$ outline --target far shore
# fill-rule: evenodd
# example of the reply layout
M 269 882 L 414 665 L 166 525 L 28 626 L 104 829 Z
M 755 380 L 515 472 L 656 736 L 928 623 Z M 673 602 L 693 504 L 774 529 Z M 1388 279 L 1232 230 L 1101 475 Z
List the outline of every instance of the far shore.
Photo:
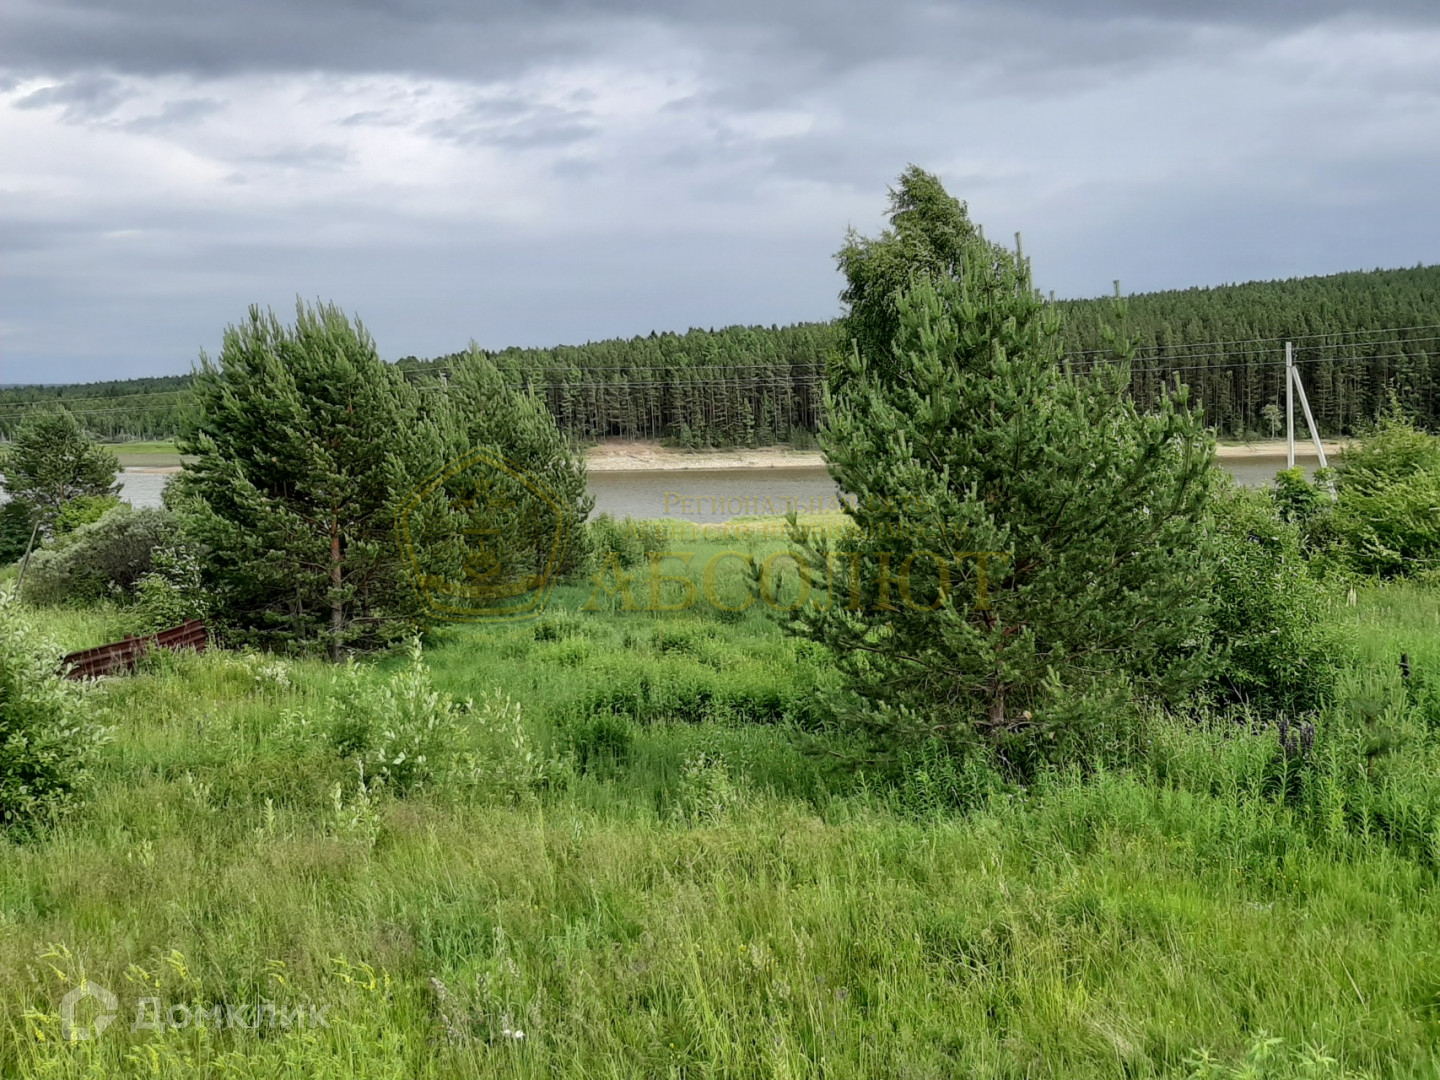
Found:
M 762 468 L 819 468 L 825 465 L 823 456 L 818 450 L 798 451 L 783 447 L 747 449 L 692 451 L 666 447 L 654 442 L 631 441 L 600 443 L 586 450 L 587 469 L 595 472 L 648 471 Z M 1281 460 L 1286 457 L 1286 444 L 1282 439 L 1239 444 L 1221 444 L 1216 447 L 1216 459 L 1223 461 L 1258 461 Z M 1314 461 L 1317 457 L 1313 443 L 1296 441 L 1296 458 L 1303 461 Z M 1327 459 L 1338 455 L 1345 444 L 1339 441 L 1322 442 Z
M 643 441 L 610 441 L 587 448 L 585 457 L 588 470 L 594 472 L 633 472 L 752 469 L 801 469 L 824 468 L 824 457 L 818 450 L 798 451 L 785 447 L 715 450 L 686 450 Z M 1217 459 L 1223 461 L 1280 461 L 1287 455 L 1284 440 L 1268 440 L 1241 444 L 1219 444 L 1216 450 Z M 122 445 L 116 447 L 122 467 L 133 473 L 174 473 L 180 470 L 179 454 L 159 452 L 128 453 Z M 1317 457 L 1313 443 L 1296 441 L 1296 456 L 1300 461 L 1313 462 Z M 1327 441 L 1322 444 L 1328 458 L 1335 458 L 1344 448 L 1345 442 Z

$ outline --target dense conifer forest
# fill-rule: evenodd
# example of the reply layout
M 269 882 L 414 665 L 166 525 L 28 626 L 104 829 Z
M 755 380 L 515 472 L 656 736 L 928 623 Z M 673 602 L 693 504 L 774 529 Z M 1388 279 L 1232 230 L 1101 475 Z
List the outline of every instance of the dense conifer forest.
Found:
M 1284 342 L 1291 340 L 1317 421 L 1326 435 L 1350 434 L 1375 416 L 1392 391 L 1424 422 L 1433 426 L 1440 413 L 1440 265 L 1139 294 L 1126 300 L 1123 329 L 1136 345 L 1131 389 L 1142 408 L 1153 403 L 1161 387 L 1179 380 L 1189 385 L 1222 438 L 1274 435 L 1264 410 L 1283 401 Z M 489 352 L 507 376 L 541 396 L 564 430 L 585 441 L 609 438 L 660 439 L 691 447 L 775 444 L 810 445 L 822 412 L 826 369 L 844 345 L 836 323 L 805 323 L 789 326 L 701 329 L 551 348 L 512 348 Z M 167 438 L 179 431 L 189 393 L 189 375 L 75 385 L 0 389 L 0 435 L 8 437 L 25 409 L 56 400 L 74 411 L 95 434 L 112 439 Z M 1104 330 L 1118 321 L 1115 305 L 1107 299 L 1060 300 L 1069 357 L 1077 366 L 1109 361 L 1114 354 Z M 459 353 L 431 359 L 402 358 L 399 365 L 414 382 L 439 391 Z

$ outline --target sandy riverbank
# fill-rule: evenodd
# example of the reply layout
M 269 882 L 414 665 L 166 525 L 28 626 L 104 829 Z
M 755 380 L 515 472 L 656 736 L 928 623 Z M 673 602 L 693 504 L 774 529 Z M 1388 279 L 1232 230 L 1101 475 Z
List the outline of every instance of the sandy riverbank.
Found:
M 638 441 L 602 443 L 586 450 L 587 469 L 594 472 L 620 472 L 803 468 L 823 468 L 825 460 L 819 451 L 797 451 L 779 447 L 725 450 L 689 451 Z M 1230 444 L 1217 446 L 1217 459 L 1224 461 L 1265 461 L 1283 459 L 1286 453 L 1285 441 L 1265 441 L 1246 444 Z M 127 464 L 121 459 L 128 473 L 172 473 L 180 471 L 178 464 L 153 462 Z M 1296 441 L 1297 459 L 1313 462 L 1315 455 L 1312 443 Z M 1333 458 L 1345 447 L 1342 442 L 1323 443 L 1327 457 Z
M 656 443 L 636 441 L 601 443 L 586 450 L 587 468 L 597 472 L 624 471 L 654 471 L 759 468 L 822 468 L 825 462 L 819 451 L 800 451 L 774 447 L 754 449 L 690 451 L 664 447 Z M 1217 460 L 1228 461 L 1284 459 L 1286 452 L 1286 442 L 1279 440 L 1217 446 Z M 1314 461 L 1315 455 L 1312 443 L 1296 441 L 1297 459 Z M 1344 446 L 1339 442 L 1324 442 L 1326 457 L 1335 457 Z
M 597 472 L 769 468 L 817 468 L 825 466 L 820 451 L 798 451 L 776 447 L 748 449 L 693 451 L 664 447 L 657 443 L 640 441 L 613 441 L 587 448 L 585 456 L 588 470 Z
M 1255 459 L 1280 459 L 1286 456 L 1287 447 L 1285 440 L 1271 440 L 1242 444 L 1222 444 L 1217 447 L 1217 460 L 1228 461 Z M 1314 444 L 1308 439 L 1296 438 L 1296 458 L 1309 461 L 1316 458 Z M 1337 457 L 1347 444 L 1341 441 L 1321 441 L 1328 460 Z

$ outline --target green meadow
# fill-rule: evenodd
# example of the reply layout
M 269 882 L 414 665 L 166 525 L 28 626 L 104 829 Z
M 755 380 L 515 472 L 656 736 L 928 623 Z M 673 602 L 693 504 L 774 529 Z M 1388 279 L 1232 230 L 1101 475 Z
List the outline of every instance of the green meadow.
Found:
M 110 730 L 90 803 L 40 839 L 0 847 L 0 1073 L 40 1077 L 905 1077 L 1434 1077 L 1440 1022 L 1440 593 L 1411 585 L 1365 588 L 1335 598 L 1329 617 L 1350 630 L 1356 659 L 1305 751 L 1288 752 L 1275 728 L 1204 714 L 1152 718 L 1126 761 L 1045 773 L 1026 787 L 946 757 L 910 759 L 900 782 L 849 766 L 846 743 L 816 730 L 833 675 L 817 647 L 785 637 L 764 602 L 743 607 L 745 562 L 722 552 L 768 557 L 781 542 L 735 538 L 672 543 L 694 557 L 664 562 L 653 605 L 649 569 L 631 570 L 633 607 L 613 577 L 555 588 L 541 616 L 517 624 L 452 626 L 427 637 L 420 666 L 404 652 L 353 668 L 239 652 L 156 656 L 135 676 L 106 679 L 83 690 Z M 61 651 L 110 641 L 127 631 L 125 609 L 37 610 Z M 456 733 L 419 764 L 394 748 L 436 716 L 450 716 Z M 395 731 L 353 732 L 333 701 L 387 702 Z M 114 1022 L 95 1034 L 96 1000 L 81 1001 L 67 1030 L 61 999 L 83 984 L 115 995 Z M 798 599 L 793 573 L 771 592 L 777 608 Z

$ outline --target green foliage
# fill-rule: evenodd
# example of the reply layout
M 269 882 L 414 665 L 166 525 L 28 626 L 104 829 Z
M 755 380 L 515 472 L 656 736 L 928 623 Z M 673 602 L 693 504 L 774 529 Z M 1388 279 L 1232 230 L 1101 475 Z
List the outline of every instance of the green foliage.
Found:
M 90 721 L 85 700 L 75 685 L 61 678 L 56 668 L 62 651 L 44 636 L 8 590 L 0 589 L 0 831 L 17 837 L 53 823 L 74 809 L 91 781 L 91 766 L 106 733 Z
M 135 600 L 141 631 L 154 632 L 173 627 L 190 620 L 207 618 L 212 612 L 211 598 L 205 585 L 203 561 L 200 553 L 182 541 L 175 543 L 157 546 L 152 553 L 150 572 L 140 577 L 136 583 Z
M 1417 473 L 1388 485 L 1371 495 L 1345 490 L 1336 513 L 1336 525 L 1346 544 L 1351 563 L 1359 572 L 1390 576 L 1415 574 L 1440 568 L 1440 471 Z
M 1440 439 L 1419 429 L 1392 398 L 1391 406 L 1357 441 L 1346 447 L 1336 467 L 1337 479 L 1343 489 L 1358 496 L 1373 496 L 1394 484 L 1406 480 L 1418 473 L 1440 472 Z
M 1440 439 L 1420 430 L 1392 402 L 1392 407 L 1357 444 L 1346 449 L 1336 469 L 1339 498 L 1333 524 L 1352 566 L 1361 573 L 1392 577 L 1422 572 L 1440 567 Z
M 684 760 L 673 806 L 675 812 L 680 819 L 691 825 L 716 825 L 724 821 L 730 813 L 743 806 L 746 796 L 746 784 L 734 777 L 724 756 L 708 754 L 703 751 L 687 756 Z
M 846 510 L 857 529 L 838 543 L 811 541 L 802 526 L 795 529 L 811 582 L 824 583 L 829 599 L 801 607 L 790 624 L 793 631 L 829 646 L 851 698 L 837 703 L 843 718 L 887 750 L 937 737 L 959 747 L 980 738 L 1016 763 L 1053 750 L 1083 751 L 1118 736 L 1101 730 L 1124 715 L 1123 703 L 1134 691 L 1172 692 L 1193 684 L 1206 670 L 1201 638 L 1207 559 L 1198 535 L 1211 478 L 1211 441 L 1183 398 L 1166 398 L 1155 413 L 1141 416 L 1126 398 L 1124 364 L 1090 375 L 1076 375 L 1062 366 L 1057 314 L 1035 293 L 1024 258 L 982 240 L 954 201 L 938 204 L 959 246 L 943 277 L 923 272 L 895 299 L 900 331 L 882 358 L 856 353 L 822 439 L 831 473 L 854 504 Z M 893 243 L 902 257 L 909 248 L 898 231 L 869 245 L 871 263 Z M 865 291 L 855 303 L 890 305 L 890 296 Z
M 1315 709 L 1331 701 L 1338 674 L 1347 659 L 1347 645 L 1334 630 L 1327 589 L 1310 574 L 1300 540 L 1300 526 L 1284 519 L 1266 492 L 1225 484 L 1215 493 L 1208 528 L 1214 538 L 1213 575 L 1209 588 L 1210 634 L 1222 659 L 1212 679 L 1224 700 L 1251 705 L 1262 711 Z M 1287 478 L 1291 486 L 1276 489 L 1288 494 L 1304 481 Z M 1283 505 L 1294 507 L 1293 497 Z
M 976 227 L 970 220 L 965 204 L 949 195 L 935 176 L 911 164 L 899 178 L 897 187 L 890 190 L 888 219 L 891 227 L 875 238 L 867 238 L 852 229 L 836 259 L 847 283 L 841 297 L 847 311 L 840 324 L 844 338 L 842 354 L 853 351 L 865 358 L 873 375 L 884 382 L 897 382 L 903 373 L 904 357 L 892 348 L 901 330 L 900 296 L 911 291 L 922 277 L 936 282 L 960 276 L 977 245 L 984 246 Z M 831 393 L 844 392 L 851 367 L 840 360 L 830 366 Z
M 133 598 L 142 579 L 152 571 L 156 549 L 179 542 L 179 521 L 169 511 L 151 508 L 136 510 L 126 504 L 119 504 L 92 523 L 79 526 L 33 554 L 23 585 L 23 596 L 30 603 L 51 604 L 112 598 L 123 602 Z
M 582 456 L 537 398 L 508 384 L 493 360 L 473 344 L 458 364 L 445 398 L 463 435 L 462 452 L 483 451 L 523 476 L 526 483 L 514 487 L 505 519 L 486 523 L 502 531 L 506 556 L 519 556 L 519 563 L 507 571 L 513 575 L 544 572 L 552 556 L 558 517 L 562 547 L 553 573 L 562 578 L 576 571 L 586 555 L 582 528 L 593 506 Z M 463 490 L 464 476 L 456 477 L 451 499 L 474 499 L 471 491 Z
M 1271 495 L 1280 516 L 1286 522 L 1303 525 L 1311 521 L 1327 509 L 1325 492 L 1317 485 L 1310 482 L 1301 466 L 1296 466 L 1276 473 Z
M 505 799 L 518 799 L 564 780 L 567 764 L 541 752 L 522 720 L 520 708 L 505 693 L 495 692 L 479 700 L 458 701 L 435 686 L 418 639 L 409 643 L 408 664 L 380 679 L 352 659 L 332 677 L 319 710 L 305 709 L 291 713 L 283 737 L 287 744 L 298 749 L 311 747 L 318 736 L 332 753 L 357 767 L 359 782 L 357 795 L 364 802 L 385 793 L 403 797 L 447 787 Z
M 1261 410 L 1261 420 L 1263 421 L 1269 435 L 1272 439 L 1278 436 L 1284 420 L 1283 414 L 1279 406 L 1273 402 L 1269 402 Z
M 469 709 L 434 688 L 418 640 L 409 647 L 410 664 L 383 680 L 375 680 L 352 660 L 335 677 L 326 701 L 322 725 L 331 744 L 339 755 L 355 759 L 371 784 L 380 784 L 402 796 L 450 776 L 464 735 L 464 715 Z
M 97 521 L 112 509 L 121 504 L 119 498 L 112 495 L 82 495 L 71 500 L 64 505 L 57 514 L 53 523 L 53 536 L 62 537 L 83 525 L 91 524 Z
M 118 489 L 116 478 L 118 463 L 113 452 L 101 447 L 87 434 L 73 415 L 61 407 L 28 412 L 16 430 L 13 441 L 0 458 L 0 471 L 4 472 L 6 488 L 11 497 L 30 504 L 46 528 L 53 526 L 63 507 L 70 501 L 83 496 L 112 496 Z
M 196 420 L 180 447 L 199 459 L 176 478 L 173 502 L 184 507 L 187 534 L 207 551 L 206 583 L 213 593 L 217 611 L 239 637 L 297 649 L 321 646 L 335 659 L 351 648 L 372 647 L 411 631 L 419 614 L 418 601 L 406 578 L 404 556 L 395 541 L 395 515 L 412 488 L 444 461 L 445 424 L 422 410 L 418 392 L 380 358 L 369 335 L 334 305 L 298 306 L 294 326 L 282 326 L 275 316 L 252 307 L 247 321 L 227 329 L 218 363 L 203 357 L 195 382 Z
M 646 551 L 642 538 L 632 519 L 627 516 L 623 521 L 618 521 L 608 513 L 602 513 L 586 524 L 586 537 L 590 563 L 595 570 L 600 570 L 612 562 L 627 570 L 645 562 Z
M 31 540 L 33 528 L 33 516 L 31 508 L 22 501 L 11 499 L 0 506 L 0 566 L 16 561 L 23 557 Z

